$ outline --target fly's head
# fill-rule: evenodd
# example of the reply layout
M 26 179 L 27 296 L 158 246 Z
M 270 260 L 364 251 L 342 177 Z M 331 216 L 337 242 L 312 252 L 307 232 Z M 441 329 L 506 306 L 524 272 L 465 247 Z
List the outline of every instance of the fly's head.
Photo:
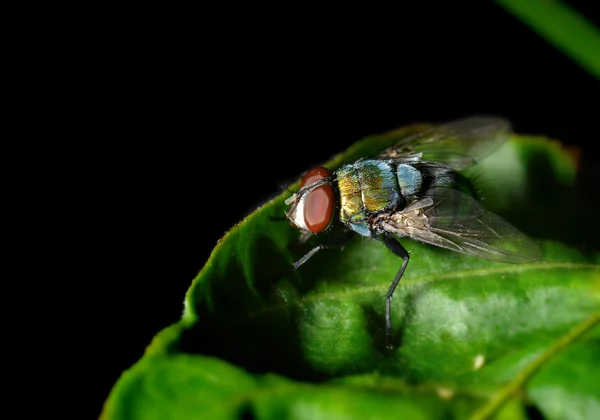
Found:
M 284 202 L 286 205 L 290 206 L 286 213 L 287 218 L 291 221 L 291 224 L 301 230 L 302 234 L 302 240 L 306 240 L 311 235 L 325 231 L 333 222 L 335 206 L 335 196 L 332 181 L 332 176 L 329 170 L 323 167 L 315 167 L 307 172 L 301 183 L 299 191 L 294 194 Z

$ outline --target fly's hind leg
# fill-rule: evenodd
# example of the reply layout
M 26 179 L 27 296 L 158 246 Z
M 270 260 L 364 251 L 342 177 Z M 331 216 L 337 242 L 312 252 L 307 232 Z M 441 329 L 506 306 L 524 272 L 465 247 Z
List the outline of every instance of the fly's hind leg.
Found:
M 403 259 L 402 264 L 395 277 L 386 294 L 386 345 L 388 349 L 392 349 L 391 338 L 391 298 L 408 264 L 410 258 L 408 253 L 402 245 L 394 238 L 383 234 L 383 241 L 387 248 L 396 255 Z

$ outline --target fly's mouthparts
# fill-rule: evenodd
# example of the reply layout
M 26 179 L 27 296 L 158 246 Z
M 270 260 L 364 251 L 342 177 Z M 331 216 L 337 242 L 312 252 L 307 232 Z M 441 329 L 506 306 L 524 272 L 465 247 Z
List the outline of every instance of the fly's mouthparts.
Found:
M 287 199 L 286 199 L 284 203 L 287 205 L 290 205 L 295 202 L 297 198 L 297 194 L 295 192 L 292 196 Z

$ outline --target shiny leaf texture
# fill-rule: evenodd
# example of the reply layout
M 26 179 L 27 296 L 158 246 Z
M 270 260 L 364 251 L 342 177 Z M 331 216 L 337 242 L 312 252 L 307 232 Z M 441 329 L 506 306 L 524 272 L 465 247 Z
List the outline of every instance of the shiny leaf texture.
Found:
M 183 320 L 158 334 L 140 361 L 122 375 L 106 401 L 102 419 L 224 418 L 293 419 L 344 418 L 528 418 L 539 414 L 548 419 L 600 419 L 600 270 L 597 223 L 590 223 L 596 211 L 586 206 L 575 187 L 577 158 L 554 140 L 515 135 L 493 155 L 464 172 L 473 180 L 487 208 L 501 215 L 536 240 L 544 253 L 541 261 L 525 264 L 494 263 L 403 239 L 402 243 L 412 256 L 407 271 L 394 295 L 392 307 L 393 350 L 385 349 L 385 293 L 401 262 L 378 241 L 356 238 L 341 250 L 322 250 L 295 272 L 291 265 L 317 242 L 297 246 L 298 232 L 286 223 L 271 220 L 284 214 L 287 192 L 271 200 L 226 233 L 187 292 Z M 324 165 L 331 169 L 366 155 L 372 155 L 420 126 L 413 126 L 362 140 Z

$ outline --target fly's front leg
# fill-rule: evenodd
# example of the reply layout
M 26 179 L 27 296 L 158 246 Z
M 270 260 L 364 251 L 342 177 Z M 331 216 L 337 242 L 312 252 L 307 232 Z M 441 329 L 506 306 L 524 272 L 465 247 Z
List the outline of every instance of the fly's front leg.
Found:
M 323 243 L 318 245 L 312 249 L 297 261 L 293 265 L 294 269 L 297 269 L 319 251 L 323 249 L 342 248 L 348 241 L 351 237 L 351 232 L 342 232 L 331 238 L 327 241 Z
M 386 294 L 386 345 L 388 349 L 392 349 L 391 338 L 391 298 L 406 268 L 410 258 L 408 253 L 398 241 L 392 237 L 383 234 L 383 241 L 387 248 L 396 255 L 403 259 L 402 264 L 395 277 Z
M 315 254 L 320 250 L 325 248 L 325 246 L 323 245 L 318 245 L 312 249 L 306 254 L 301 258 L 293 264 L 294 269 L 297 269 L 303 264 L 307 261 Z

